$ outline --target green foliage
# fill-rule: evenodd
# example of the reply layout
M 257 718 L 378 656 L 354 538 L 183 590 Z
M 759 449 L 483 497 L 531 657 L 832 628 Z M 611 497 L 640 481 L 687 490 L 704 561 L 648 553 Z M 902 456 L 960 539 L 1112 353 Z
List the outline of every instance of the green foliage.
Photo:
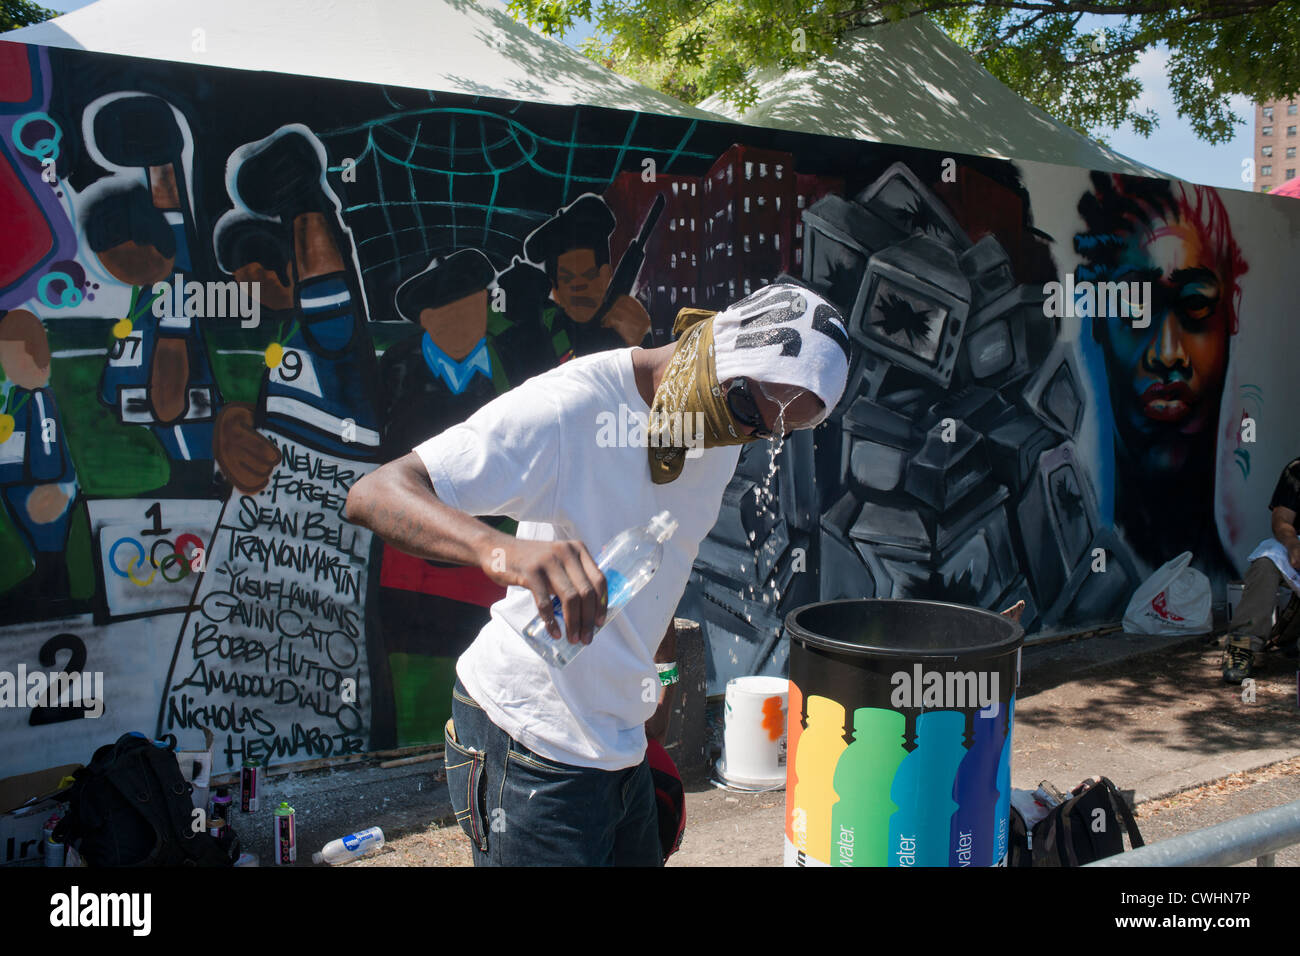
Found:
M 1175 105 L 1200 137 L 1212 143 L 1227 141 L 1243 120 L 1229 108 L 1229 96 L 1241 94 L 1255 100 L 1282 98 L 1300 91 L 1300 0 L 1000 0 L 996 6 L 970 0 L 824 0 L 813 4 L 776 0 L 508 0 L 513 16 L 549 35 L 563 36 L 584 20 L 595 26 L 595 36 L 583 44 L 584 53 L 607 67 L 692 104 L 716 93 L 742 110 L 753 104 L 762 73 L 806 66 L 829 53 L 844 35 L 910 16 L 928 16 L 1003 83 L 1062 122 L 1088 135 L 1127 126 L 1148 137 L 1158 117 L 1134 107 L 1143 87 L 1132 71 L 1141 52 L 1160 45 L 1169 51 L 1170 86 Z M 1088 31 L 1080 26 L 1084 15 L 1091 17 Z
M 147 427 L 119 423 L 111 410 L 98 402 L 99 384 L 105 360 L 98 356 L 78 356 L 70 358 L 55 358 L 52 364 L 51 384 L 54 389 L 70 451 L 82 492 L 93 496 L 130 497 L 166 484 L 170 471 L 166 455 Z
M 444 739 L 442 712 L 428 706 L 430 701 L 449 700 L 456 680 L 455 657 L 430 657 L 413 653 L 393 652 L 387 656 L 393 679 L 397 729 L 397 747 L 403 747 L 442 743 Z
M 19 584 L 31 574 L 35 565 L 25 539 L 10 516 L 7 507 L 0 507 L 0 594 L 5 594 Z
M 89 519 L 85 502 L 81 501 L 75 504 L 70 523 L 67 542 L 65 549 L 65 560 L 68 568 L 70 587 L 70 596 L 77 600 L 86 600 L 94 596 L 96 587 L 96 580 L 93 562 Z
M 210 351 L 210 360 L 224 402 L 243 402 L 252 404 L 256 403 L 266 365 L 261 357 L 227 353 L 223 351 Z
M 0 0 L 0 32 L 5 32 L 25 26 L 41 22 L 59 15 L 57 11 L 52 10 L 41 7 L 27 0 Z

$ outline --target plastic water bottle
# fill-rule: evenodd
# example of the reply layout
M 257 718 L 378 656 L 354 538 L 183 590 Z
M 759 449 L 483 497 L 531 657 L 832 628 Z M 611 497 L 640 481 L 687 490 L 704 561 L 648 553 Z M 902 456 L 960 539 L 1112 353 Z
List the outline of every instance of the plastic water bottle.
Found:
M 349 862 L 380 849 L 384 844 L 384 834 L 378 826 L 369 828 L 331 841 L 325 845 L 321 851 L 312 854 L 313 863 L 325 862 L 334 865 Z
M 624 605 L 650 581 L 662 561 L 663 544 L 676 530 L 678 523 L 668 511 L 663 511 L 653 517 L 646 526 L 631 528 L 617 535 L 606 544 L 597 557 L 597 563 L 606 580 L 607 594 L 605 627 L 619 614 Z M 561 669 L 582 651 L 586 644 L 568 642 L 564 627 L 560 599 L 552 595 L 552 611 L 564 637 L 558 640 L 550 635 L 540 614 L 534 617 L 522 633 L 525 639 L 549 664 Z

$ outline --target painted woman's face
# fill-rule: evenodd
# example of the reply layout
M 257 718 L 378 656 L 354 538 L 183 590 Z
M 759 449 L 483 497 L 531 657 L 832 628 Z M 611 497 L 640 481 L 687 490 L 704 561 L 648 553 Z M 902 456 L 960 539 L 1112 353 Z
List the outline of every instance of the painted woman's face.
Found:
M 1097 279 L 1121 282 L 1150 282 L 1149 325 L 1138 327 L 1145 321 L 1100 315 L 1093 319 L 1094 335 L 1102 348 L 1106 362 L 1110 395 L 1118 436 L 1131 458 L 1149 472 L 1177 472 L 1195 453 L 1213 446 L 1228 357 L 1229 324 L 1222 280 L 1214 268 L 1214 250 L 1205 248 L 1195 229 L 1183 222 L 1156 220 L 1152 233 L 1132 236 L 1114 269 Z

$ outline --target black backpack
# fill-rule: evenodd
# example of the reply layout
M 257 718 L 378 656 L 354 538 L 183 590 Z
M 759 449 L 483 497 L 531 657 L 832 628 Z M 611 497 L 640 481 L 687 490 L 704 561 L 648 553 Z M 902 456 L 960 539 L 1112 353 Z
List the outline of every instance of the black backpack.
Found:
M 238 840 L 228 827 L 227 836 L 219 840 L 203 829 L 195 833 L 192 787 L 182 776 L 172 742 L 170 746 L 157 745 L 138 733 L 129 733 L 96 750 L 89 765 L 74 772 L 74 783 L 68 792 L 69 810 L 55 828 L 54 839 L 75 845 L 89 866 L 232 866 L 239 854 Z
M 1009 829 L 1009 841 L 1006 862 L 1007 867 L 1032 867 L 1032 856 L 1029 835 L 1024 819 L 1020 812 L 1013 806 L 1010 810 Z
M 1027 865 L 1035 867 L 1077 867 L 1125 851 L 1123 835 L 1127 831 L 1132 849 L 1143 846 L 1144 842 L 1131 811 L 1122 794 L 1107 777 L 1100 777 L 1096 782 L 1080 790 L 1035 824 L 1032 830 L 1032 849 L 1026 854 L 1023 847 L 1013 854 L 1011 865 Z
M 658 828 L 662 855 L 664 862 L 680 848 L 685 828 L 685 805 L 683 784 L 675 763 L 659 741 L 650 737 L 647 742 L 647 753 L 656 799 Z

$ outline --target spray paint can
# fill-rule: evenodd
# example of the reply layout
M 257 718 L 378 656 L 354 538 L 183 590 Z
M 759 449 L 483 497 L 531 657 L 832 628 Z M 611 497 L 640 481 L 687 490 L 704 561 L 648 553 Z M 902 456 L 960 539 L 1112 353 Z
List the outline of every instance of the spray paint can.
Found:
M 230 821 L 233 800 L 225 788 L 219 788 L 212 799 L 209 816 L 211 818 L 218 818 Z
M 286 802 L 281 802 L 279 806 L 275 811 L 275 830 L 276 860 L 277 864 L 286 865 L 296 863 L 296 855 L 295 810 Z
M 46 822 L 43 828 L 43 843 L 44 865 L 48 867 L 64 867 L 66 859 L 66 847 L 64 843 L 55 840 L 53 833 L 61 818 L 56 812 Z
M 248 758 L 242 761 L 241 772 L 241 811 L 246 812 L 256 812 L 259 806 L 260 786 L 263 781 L 264 767 L 261 760 L 254 758 Z

